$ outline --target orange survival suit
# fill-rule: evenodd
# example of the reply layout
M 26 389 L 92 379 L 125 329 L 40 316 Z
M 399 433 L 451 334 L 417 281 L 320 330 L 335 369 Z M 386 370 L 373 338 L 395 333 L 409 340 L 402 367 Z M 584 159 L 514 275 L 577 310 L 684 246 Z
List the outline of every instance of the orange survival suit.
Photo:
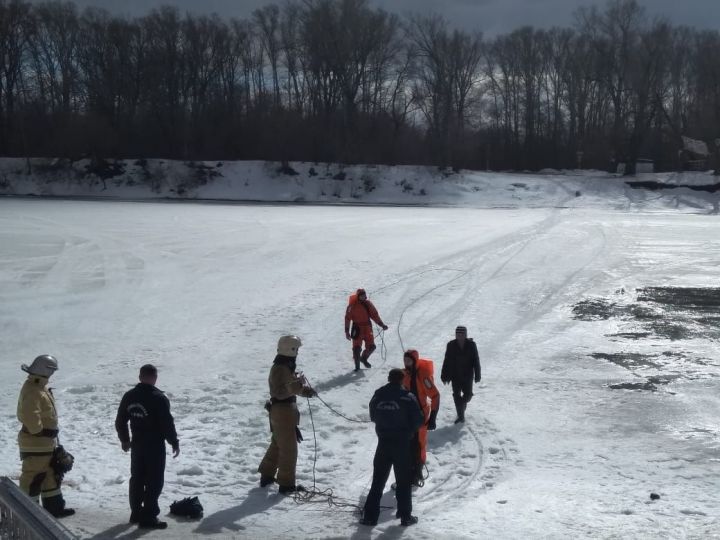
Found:
M 355 363 L 355 370 L 359 370 L 360 361 L 366 367 L 371 367 L 368 361 L 369 357 L 376 348 L 373 332 L 372 320 L 386 330 L 387 326 L 382 320 L 372 302 L 368 300 L 364 289 L 359 289 L 350 296 L 348 305 L 346 309 L 344 326 L 346 338 L 352 341 L 353 358 Z M 365 350 L 361 351 L 363 340 L 365 344 Z
M 415 466 L 413 473 L 413 482 L 417 485 L 422 485 L 422 468 L 426 461 L 427 431 L 436 429 L 436 418 L 440 403 L 440 393 L 434 383 L 434 368 L 432 360 L 419 358 L 418 350 L 410 349 L 404 353 L 405 375 L 402 386 L 415 395 L 424 414 L 425 422 L 419 429 L 417 435 L 417 442 L 413 449 L 416 453 Z

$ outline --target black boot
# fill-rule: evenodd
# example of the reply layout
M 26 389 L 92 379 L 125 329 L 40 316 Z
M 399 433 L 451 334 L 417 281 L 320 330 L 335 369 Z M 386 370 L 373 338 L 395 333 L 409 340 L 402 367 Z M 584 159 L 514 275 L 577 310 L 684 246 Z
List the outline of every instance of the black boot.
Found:
M 360 369 L 361 351 L 361 347 L 353 347 L 352 351 L 353 353 L 353 357 L 355 365 L 355 371 L 359 371 Z
M 461 397 L 453 395 L 453 398 L 456 409 L 457 414 L 457 418 L 454 423 L 463 423 L 465 419 L 464 418 L 464 414 L 466 403 Z
M 148 529 L 167 529 L 167 522 L 161 521 L 156 518 L 152 518 L 150 519 L 143 520 L 138 523 L 139 528 Z
M 271 476 L 267 476 L 261 475 L 260 482 L 260 487 L 265 487 L 275 482 L 275 478 Z
M 360 361 L 361 359 L 362 364 L 367 368 L 371 368 L 372 367 L 370 363 L 369 364 L 368 359 L 371 353 L 366 350 L 365 350 L 361 356 Z
M 299 484 L 296 485 L 280 486 L 278 492 L 281 494 L 289 494 L 297 492 L 303 492 L 307 491 L 305 487 Z
M 51 497 L 42 499 L 42 505 L 50 514 L 57 518 L 67 517 L 75 514 L 75 510 L 71 508 L 66 507 L 64 499 L 61 494 Z

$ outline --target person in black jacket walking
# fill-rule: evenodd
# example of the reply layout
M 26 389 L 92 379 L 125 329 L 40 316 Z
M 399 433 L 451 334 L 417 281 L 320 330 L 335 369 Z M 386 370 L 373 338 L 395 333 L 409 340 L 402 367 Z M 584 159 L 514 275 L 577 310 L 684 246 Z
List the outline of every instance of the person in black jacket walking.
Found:
M 441 381 L 445 384 L 452 383 L 453 397 L 457 413 L 456 424 L 465 421 L 465 411 L 467 404 L 473 396 L 473 379 L 477 384 L 481 379 L 481 370 L 478 352 L 475 342 L 467 337 L 467 330 L 465 326 L 457 326 L 456 331 L 456 339 L 448 342 L 441 372 Z
M 381 497 L 392 466 L 396 482 L 397 515 L 401 520 L 401 526 L 407 526 L 418 522 L 418 518 L 412 515 L 411 484 L 411 468 L 413 461 L 413 455 L 411 451 L 411 442 L 418 429 L 424 422 L 424 415 L 414 395 L 402 387 L 404 371 L 400 369 L 392 369 L 388 376 L 388 384 L 378 389 L 373 396 L 369 404 L 370 416 L 375 425 L 378 442 L 373 462 L 374 471 L 372 485 L 365 503 L 361 524 L 373 526 L 377 524 Z
M 157 379 L 157 370 L 153 365 L 147 364 L 140 367 L 139 384 L 124 394 L 118 409 L 115 425 L 123 451 L 131 450 L 131 476 L 129 484 L 129 499 L 131 511 L 130 523 L 135 523 L 144 528 L 165 529 L 168 523 L 158 520 L 159 511 L 158 500 L 163 488 L 166 453 L 165 440 L 171 445 L 173 450 L 173 457 L 177 457 L 180 452 L 179 442 L 170 408 L 169 400 L 162 391 L 155 387 Z M 128 431 L 128 421 L 132 435 L 132 440 Z

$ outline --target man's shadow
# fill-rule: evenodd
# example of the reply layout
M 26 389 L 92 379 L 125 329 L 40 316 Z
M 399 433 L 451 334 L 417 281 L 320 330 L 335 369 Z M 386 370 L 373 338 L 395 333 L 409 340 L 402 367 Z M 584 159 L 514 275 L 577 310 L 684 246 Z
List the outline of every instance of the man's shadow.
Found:
M 365 377 L 363 370 L 357 372 L 353 371 L 336 376 L 326 381 L 323 381 L 313 385 L 313 388 L 319 393 L 324 392 L 353 383 L 360 379 Z
M 208 535 L 221 533 L 223 529 L 227 529 L 237 532 L 245 529 L 245 527 L 237 522 L 248 516 L 262 512 L 270 508 L 284 499 L 275 492 L 268 492 L 267 489 L 256 487 L 249 491 L 245 500 L 240 504 L 236 506 L 216 512 L 204 518 L 193 532 Z
M 104 531 L 98 533 L 88 539 L 89 540 L 111 539 L 124 540 L 129 540 L 139 538 L 153 531 L 153 529 L 139 528 L 132 524 L 128 523 L 115 525 Z
M 436 450 L 448 443 L 457 443 L 463 436 L 463 430 L 457 425 L 446 425 L 429 433 L 427 446 L 428 450 Z

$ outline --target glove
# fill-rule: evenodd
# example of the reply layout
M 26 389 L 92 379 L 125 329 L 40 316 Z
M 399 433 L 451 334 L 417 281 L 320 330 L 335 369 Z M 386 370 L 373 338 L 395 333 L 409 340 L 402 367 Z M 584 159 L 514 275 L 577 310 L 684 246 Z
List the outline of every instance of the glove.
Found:
M 441 380 L 444 385 L 447 385 L 450 381 L 449 379 L 441 377 Z
M 436 429 L 436 422 L 437 410 L 433 410 L 430 415 L 427 425 L 427 430 L 431 431 Z
M 351 340 L 351 338 L 350 333 L 346 331 L 345 334 L 345 336 L 347 340 Z
M 124 452 L 128 452 L 130 450 L 131 446 L 130 441 L 125 441 L 121 442 L 121 447 Z
M 178 442 L 173 445 L 172 446 L 173 454 L 173 458 L 177 458 L 180 453 L 180 447 L 179 442 Z
M 384 324 L 382 324 L 381 327 L 384 331 L 387 330 L 388 330 L 388 326 Z
M 304 387 L 301 393 L 303 397 L 305 397 L 309 398 L 317 396 L 317 393 L 313 388 L 309 387 Z
M 296 437 L 297 442 L 300 443 L 304 440 L 301 432 L 299 428 L 297 427 L 295 427 L 295 431 Z
M 475 379 L 475 383 L 479 383 L 481 381 L 481 377 L 476 377 Z
M 54 429 L 44 428 L 38 433 L 34 435 L 36 436 L 43 437 L 56 438 L 59 433 L 59 429 Z

